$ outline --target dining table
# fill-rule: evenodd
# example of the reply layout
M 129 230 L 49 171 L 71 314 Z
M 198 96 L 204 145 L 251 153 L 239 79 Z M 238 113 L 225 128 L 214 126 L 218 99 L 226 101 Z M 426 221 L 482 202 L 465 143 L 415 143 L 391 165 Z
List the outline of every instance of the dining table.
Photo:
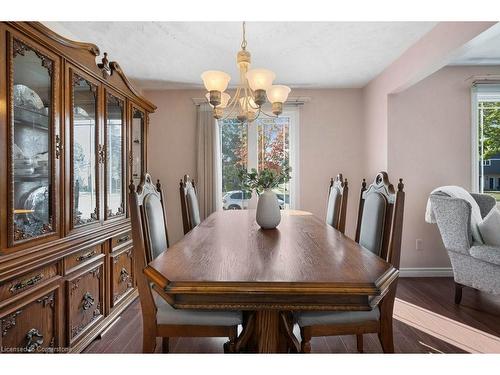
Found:
M 295 313 L 302 311 L 349 311 L 370 310 L 377 306 L 390 287 L 398 278 L 399 272 L 396 268 L 309 212 L 296 210 L 281 210 L 281 223 L 274 229 L 261 229 L 255 221 L 256 211 L 248 209 L 216 211 L 169 248 L 148 264 L 144 272 L 156 291 L 175 309 L 234 310 L 243 312 L 243 327 L 236 344 L 237 351 L 265 353 L 296 352 L 301 348 L 293 331 Z

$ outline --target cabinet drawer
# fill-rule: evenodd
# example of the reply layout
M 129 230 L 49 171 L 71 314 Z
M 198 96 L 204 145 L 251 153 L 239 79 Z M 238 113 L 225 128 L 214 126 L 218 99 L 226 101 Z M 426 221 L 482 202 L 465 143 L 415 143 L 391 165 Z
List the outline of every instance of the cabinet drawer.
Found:
M 40 284 L 45 283 L 57 275 L 57 268 L 56 264 L 52 264 L 47 266 L 41 267 L 33 271 L 0 284 L 0 302 L 14 296 L 20 293 L 31 289 Z
M 114 307 L 120 303 L 127 294 L 134 290 L 134 278 L 133 255 L 133 249 L 131 246 L 114 252 L 115 253 L 110 254 L 110 296 L 111 300 L 110 303 L 111 307 Z
M 112 238 L 112 250 L 123 246 L 126 244 L 131 244 L 132 240 L 132 234 L 129 230 L 128 232 L 123 233 Z
M 58 332 L 59 290 L 59 284 L 50 290 L 29 296 L 12 308 L 4 309 L 0 314 L 1 331 L 0 342 L 0 347 L 3 352 L 9 352 L 13 353 L 20 352 L 53 352 L 55 348 L 60 345 L 58 338 Z
M 74 273 L 74 275 L 67 279 L 67 300 L 68 308 L 67 327 L 68 341 L 71 345 L 76 341 L 87 331 L 103 318 L 104 310 L 104 263 L 101 261 Z
M 64 258 L 64 266 L 66 273 L 70 273 L 71 271 L 76 269 L 86 264 L 90 264 L 95 260 L 103 253 L 102 244 L 101 244 L 90 247 L 82 249 L 69 255 Z

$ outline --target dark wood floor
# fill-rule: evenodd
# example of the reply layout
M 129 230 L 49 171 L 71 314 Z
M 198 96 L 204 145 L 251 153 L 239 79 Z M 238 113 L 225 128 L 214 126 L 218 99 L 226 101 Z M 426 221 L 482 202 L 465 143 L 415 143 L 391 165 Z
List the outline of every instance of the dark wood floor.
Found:
M 431 311 L 432 325 L 437 325 L 433 332 L 425 333 L 426 327 L 419 329 L 395 319 L 394 324 L 394 336 L 396 353 L 462 353 L 471 351 L 439 332 L 439 323 L 445 321 L 457 326 L 456 330 L 462 330 L 473 348 L 475 339 L 480 341 L 483 333 L 489 335 L 491 349 L 491 339 L 493 339 L 493 349 L 496 349 L 496 338 L 498 338 L 498 353 L 500 353 L 500 296 L 493 296 L 465 287 L 461 305 L 453 304 L 453 280 L 449 278 L 403 278 L 399 280 L 397 296 L 398 299 L 417 306 L 417 313 Z M 140 306 L 137 300 L 123 313 L 120 320 L 100 339 L 93 341 L 85 351 L 89 353 L 141 353 L 142 343 L 142 327 Z M 223 353 L 222 345 L 227 339 L 219 338 L 172 338 L 170 342 L 170 352 L 175 353 Z M 356 341 L 354 336 L 339 336 L 314 338 L 312 342 L 312 353 L 356 353 Z M 364 335 L 365 352 L 374 353 L 383 353 L 376 334 Z M 157 351 L 162 347 L 158 340 Z M 473 333 L 472 340 L 466 333 Z

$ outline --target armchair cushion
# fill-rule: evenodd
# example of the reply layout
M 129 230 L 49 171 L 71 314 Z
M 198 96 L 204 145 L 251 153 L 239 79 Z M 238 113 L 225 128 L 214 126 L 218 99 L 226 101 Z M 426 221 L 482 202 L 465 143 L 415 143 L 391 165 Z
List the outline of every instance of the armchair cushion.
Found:
M 303 312 L 295 314 L 295 320 L 300 327 L 304 327 L 316 325 L 341 325 L 365 322 L 366 321 L 378 321 L 380 317 L 379 306 L 370 311 L 344 311 L 330 312 L 326 311 L 316 312 Z
M 155 300 L 157 308 L 157 324 L 174 325 L 193 325 L 216 326 L 233 326 L 242 324 L 241 312 L 234 311 L 214 310 L 199 310 L 177 309 L 174 308 L 170 305 L 159 295 L 155 294 Z
M 500 211 L 494 207 L 490 211 L 483 220 L 483 221 L 478 224 L 479 229 L 484 242 L 486 245 L 495 246 L 500 246 Z
M 471 256 L 477 259 L 500 266 L 500 247 L 481 245 L 471 247 L 470 252 Z

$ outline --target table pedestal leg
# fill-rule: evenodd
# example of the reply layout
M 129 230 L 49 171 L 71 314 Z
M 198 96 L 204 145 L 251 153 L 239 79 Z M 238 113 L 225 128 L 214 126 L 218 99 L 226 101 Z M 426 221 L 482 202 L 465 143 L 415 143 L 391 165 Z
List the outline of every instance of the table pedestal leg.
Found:
M 236 351 L 254 352 L 261 353 L 280 353 L 297 352 L 299 348 L 297 340 L 293 334 L 293 324 L 286 313 L 274 310 L 261 310 L 249 313 L 245 323 L 243 331 L 238 339 L 236 346 Z

